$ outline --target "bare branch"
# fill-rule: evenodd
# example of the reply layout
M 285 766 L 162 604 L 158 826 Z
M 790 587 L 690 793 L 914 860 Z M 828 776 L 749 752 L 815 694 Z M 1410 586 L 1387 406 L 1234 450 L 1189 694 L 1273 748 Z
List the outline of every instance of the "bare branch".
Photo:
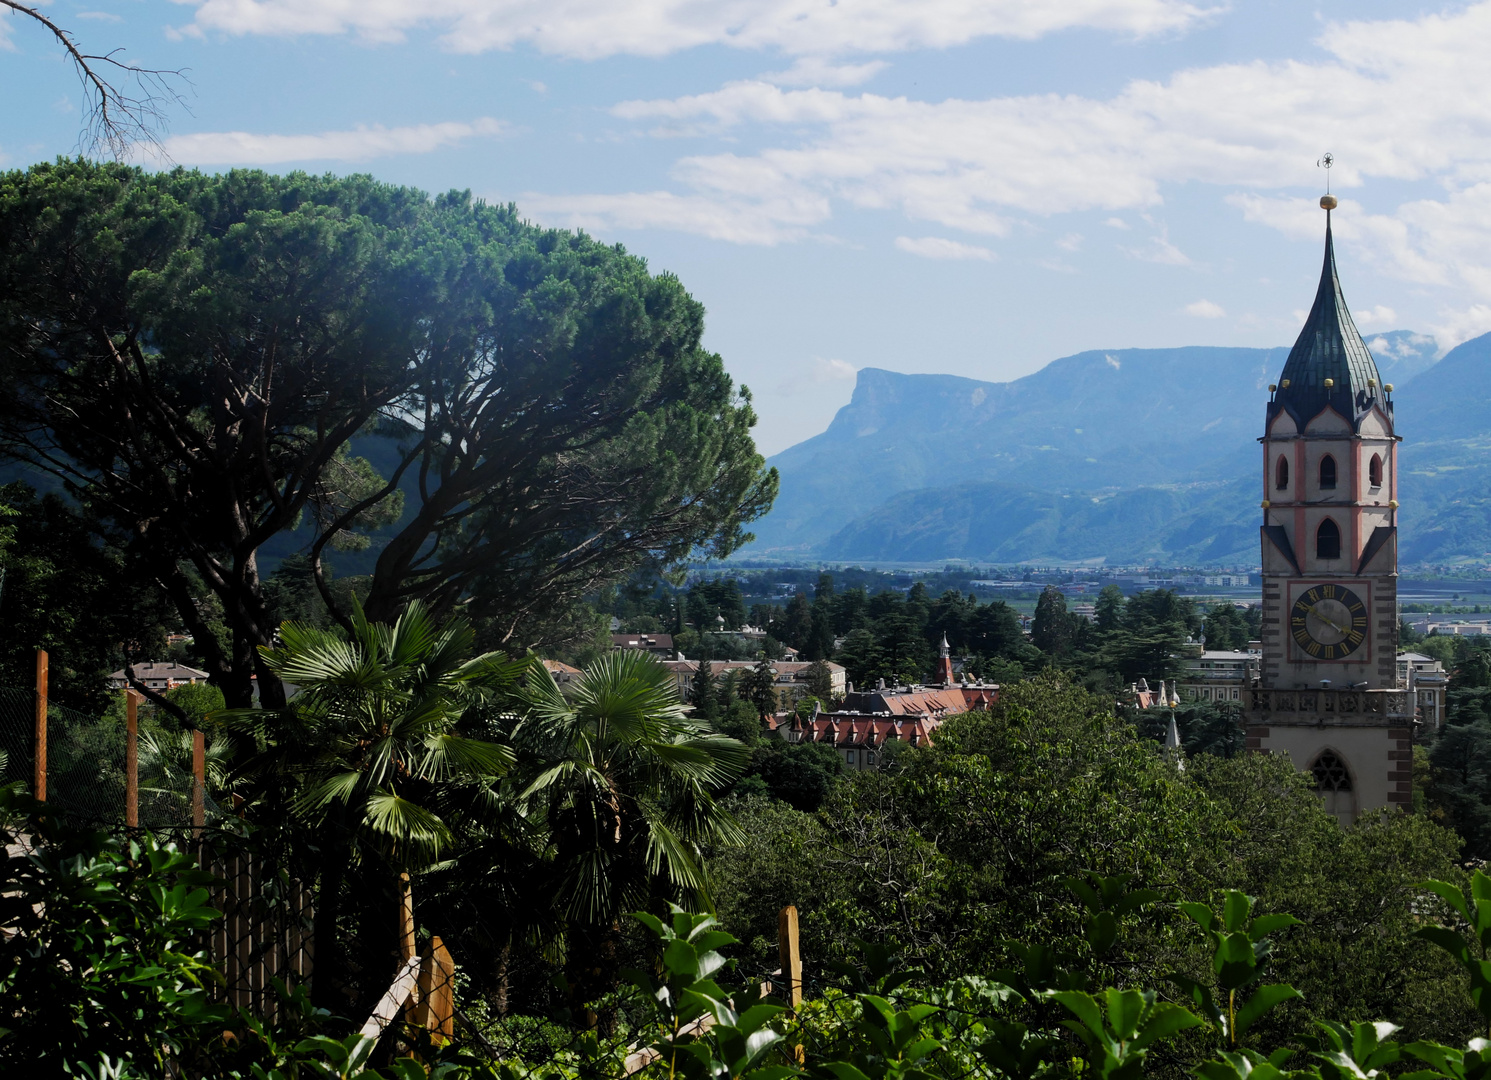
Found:
M 187 107 L 182 89 L 191 85 L 183 69 L 151 69 L 138 67 L 118 59 L 122 48 L 103 54 L 87 54 L 72 35 L 36 9 L 11 0 L 0 0 L 0 5 L 40 23 L 66 51 L 82 83 L 87 109 L 78 147 L 85 156 L 104 151 L 116 161 L 124 160 L 134 146 L 143 146 L 154 158 L 169 161 L 160 137 L 167 125 L 169 109 L 176 106 Z

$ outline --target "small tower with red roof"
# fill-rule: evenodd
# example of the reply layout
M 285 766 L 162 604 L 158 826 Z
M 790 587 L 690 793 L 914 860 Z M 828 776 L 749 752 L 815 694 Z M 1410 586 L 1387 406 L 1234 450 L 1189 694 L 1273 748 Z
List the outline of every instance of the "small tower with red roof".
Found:
M 941 640 L 938 664 L 938 680 L 945 686 L 952 686 L 955 681 L 949 644 L 945 632 Z

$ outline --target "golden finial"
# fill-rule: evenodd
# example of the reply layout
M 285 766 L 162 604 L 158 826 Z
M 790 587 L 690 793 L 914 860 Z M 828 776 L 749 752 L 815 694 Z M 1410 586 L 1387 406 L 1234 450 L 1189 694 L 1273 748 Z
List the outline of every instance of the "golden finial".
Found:
M 1320 206 L 1328 212 L 1338 207 L 1338 201 L 1330 192 L 1330 175 L 1329 170 L 1333 167 L 1334 159 L 1332 153 L 1327 153 L 1317 162 L 1317 166 L 1326 169 L 1326 179 L 1327 193 L 1320 198 Z

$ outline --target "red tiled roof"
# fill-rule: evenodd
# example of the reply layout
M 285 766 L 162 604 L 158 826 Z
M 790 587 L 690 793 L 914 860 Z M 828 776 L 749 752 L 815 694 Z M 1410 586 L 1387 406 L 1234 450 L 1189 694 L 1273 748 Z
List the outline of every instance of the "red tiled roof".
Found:
M 837 748 L 874 747 L 892 741 L 900 741 L 915 745 L 926 745 L 931 742 L 932 734 L 941 724 L 941 720 L 930 716 L 920 716 L 913 719 L 878 717 L 855 713 L 820 713 L 808 720 L 795 717 L 783 717 L 783 722 L 790 723 L 790 742 L 824 742 Z
M 165 680 L 175 682 L 207 681 L 209 677 L 208 673 L 171 661 L 136 663 L 133 668 L 135 677 L 142 682 Z M 126 682 L 126 674 L 123 668 L 111 674 L 110 680 L 122 685 Z
M 882 691 L 857 691 L 845 697 L 845 710 L 861 713 L 886 713 L 903 716 L 918 715 L 939 715 L 966 711 L 969 706 L 962 691 L 957 686 L 945 689 L 930 689 L 906 692 Z

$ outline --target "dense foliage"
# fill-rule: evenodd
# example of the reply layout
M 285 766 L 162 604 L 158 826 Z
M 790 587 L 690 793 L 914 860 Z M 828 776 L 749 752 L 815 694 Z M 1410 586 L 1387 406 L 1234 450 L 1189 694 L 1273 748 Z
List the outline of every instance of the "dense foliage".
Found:
M 71 484 L 94 531 L 129 551 L 143 581 L 159 582 L 231 705 L 248 706 L 253 676 L 272 704 L 279 689 L 256 649 L 274 636 L 259 564 L 265 544 L 293 529 L 307 529 L 313 571 L 326 551 L 367 546 L 370 530 L 386 530 L 364 594 L 366 611 L 387 622 L 415 597 L 444 612 L 464 603 L 493 640 L 517 649 L 552 636 L 569 602 L 644 563 L 670 564 L 696 550 L 723 557 L 745 540 L 744 527 L 769 507 L 777 483 L 753 449 L 749 397 L 702 346 L 703 310 L 671 275 L 651 276 L 642 260 L 579 235 L 527 226 L 512 207 L 488 206 L 458 192 L 438 198 L 356 177 L 273 176 L 246 170 L 219 176 L 64 161 L 0 175 L 0 450 Z M 323 599 L 345 625 L 350 615 L 318 571 Z M 200 600 L 215 598 L 226 635 L 218 636 Z
M 739 807 L 748 846 L 718 853 L 712 865 L 722 926 L 769 963 L 777 908 L 791 902 L 803 913 L 805 953 L 828 960 L 850 960 L 859 938 L 892 946 L 931 980 L 994 974 L 1016 962 L 1008 941 L 1040 942 L 1058 952 L 1082 956 L 1082 908 L 1065 883 L 1085 873 L 1128 874 L 1171 899 L 1206 901 L 1219 886 L 1255 894 L 1266 910 L 1294 912 L 1303 923 L 1279 942 L 1277 962 L 1302 991 L 1313 1016 L 1368 1015 L 1390 1018 L 1417 1035 L 1459 1038 L 1472 1023 L 1449 963 L 1414 940 L 1416 881 L 1456 875 L 1457 837 L 1423 817 L 1392 816 L 1343 831 L 1322 809 L 1307 780 L 1281 758 L 1196 756 L 1180 771 L 1112 710 L 1110 702 L 1060 678 L 1044 677 L 1009 688 L 996 710 L 957 717 L 942 726 L 934 746 L 901 754 L 893 771 L 860 774 L 838 786 L 822 812 L 813 816 L 759 800 Z M 1177 923 L 1143 920 L 1103 964 L 1084 968 L 1087 977 L 1101 982 L 1156 970 L 1202 971 L 1199 940 Z

